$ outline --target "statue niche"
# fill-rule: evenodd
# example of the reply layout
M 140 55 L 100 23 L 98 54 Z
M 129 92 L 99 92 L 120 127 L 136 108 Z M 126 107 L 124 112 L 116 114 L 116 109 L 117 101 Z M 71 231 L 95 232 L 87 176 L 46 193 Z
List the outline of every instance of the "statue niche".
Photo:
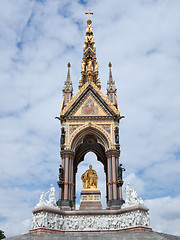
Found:
M 89 168 L 90 169 L 86 171 L 81 177 L 83 184 L 83 188 L 86 189 L 90 189 L 94 188 L 93 189 L 97 188 L 97 181 L 98 177 L 96 171 L 92 169 L 92 165 L 90 165 Z
M 89 209 L 96 210 L 100 210 L 102 209 L 101 200 L 101 194 L 100 189 L 97 188 L 97 181 L 98 177 L 96 171 L 92 169 L 92 165 L 90 165 L 89 168 L 81 177 L 83 184 L 83 188 L 84 188 L 81 192 L 81 201 L 80 205 L 79 210 L 91 210 Z

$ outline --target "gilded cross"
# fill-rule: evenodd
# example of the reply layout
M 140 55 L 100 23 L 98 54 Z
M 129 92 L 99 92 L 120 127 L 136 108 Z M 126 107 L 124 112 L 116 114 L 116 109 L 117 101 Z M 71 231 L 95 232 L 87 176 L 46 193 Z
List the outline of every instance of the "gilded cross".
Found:
M 90 20 L 90 14 L 93 14 L 93 12 L 90 12 L 90 8 L 87 13 L 86 11 L 85 14 L 88 14 L 88 20 Z

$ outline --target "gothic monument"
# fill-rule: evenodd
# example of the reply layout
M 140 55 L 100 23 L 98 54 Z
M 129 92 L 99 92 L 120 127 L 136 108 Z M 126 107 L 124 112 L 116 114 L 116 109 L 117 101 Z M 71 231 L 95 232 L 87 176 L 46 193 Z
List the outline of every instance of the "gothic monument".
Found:
M 122 191 L 122 187 L 123 183 L 122 174 L 125 169 L 119 163 L 120 152 L 119 137 L 119 123 L 122 117 L 118 108 L 116 93 L 116 87 L 113 79 L 111 70 L 112 64 L 109 62 L 109 79 L 107 83 L 107 97 L 102 93 L 99 75 L 97 58 L 91 19 L 90 20 L 90 10 L 86 13 L 88 16 L 81 66 L 81 76 L 79 80 L 79 92 L 73 97 L 73 89 L 70 77 L 70 62 L 68 66 L 67 78 L 64 85 L 63 92 L 63 99 L 59 119 L 61 126 L 61 164 L 59 168 L 59 178 L 58 182 L 59 190 L 59 198 L 57 202 L 55 200 L 55 190 L 52 184 L 49 193 L 49 200 L 45 199 L 47 194 L 42 193 L 39 202 L 33 211 L 32 224 L 30 233 L 56 233 L 79 232 L 97 232 L 129 231 L 129 232 L 152 231 L 150 227 L 148 210 L 145 206 L 142 199 L 138 199 L 136 191 L 128 185 L 126 187 L 126 201 L 123 200 Z M 97 156 L 97 159 L 103 164 L 106 177 L 107 208 L 102 210 L 101 199 L 101 193 L 97 186 L 98 182 L 98 175 L 91 165 L 87 171 L 81 176 L 82 183 L 81 202 L 79 210 L 75 210 L 76 188 L 76 174 L 79 163 L 83 161 L 85 154 L 90 151 L 94 152 Z

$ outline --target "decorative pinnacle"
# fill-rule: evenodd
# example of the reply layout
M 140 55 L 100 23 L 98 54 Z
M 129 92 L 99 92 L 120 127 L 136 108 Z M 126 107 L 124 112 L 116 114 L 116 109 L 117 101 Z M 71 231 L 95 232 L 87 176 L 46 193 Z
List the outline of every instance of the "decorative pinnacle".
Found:
M 70 82 L 70 69 L 71 65 L 69 61 L 67 65 L 68 69 L 67 76 L 66 83 L 69 82 Z
M 111 70 L 112 64 L 110 61 L 108 65 L 109 67 L 109 83 L 112 84 L 113 82 L 112 74 Z
M 112 67 L 112 63 L 110 61 L 108 65 L 109 67 L 109 79 L 107 83 L 107 92 L 112 92 L 112 91 L 116 92 L 115 82 L 113 80 L 111 68 Z
M 85 14 L 88 14 L 88 18 L 87 23 L 89 26 L 92 22 L 90 19 L 90 14 L 93 14 L 93 12 L 90 12 L 90 8 L 87 13 L 86 11 Z

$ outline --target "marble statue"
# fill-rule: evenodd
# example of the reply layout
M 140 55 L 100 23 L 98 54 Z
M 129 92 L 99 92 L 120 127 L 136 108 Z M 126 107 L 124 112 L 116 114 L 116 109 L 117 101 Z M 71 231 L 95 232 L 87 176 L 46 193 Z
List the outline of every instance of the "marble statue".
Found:
M 51 183 L 51 187 L 50 190 L 46 193 L 49 193 L 49 200 L 47 204 L 50 206 L 58 206 L 56 205 L 55 194 L 55 189 L 53 185 Z
M 83 187 L 84 189 L 97 188 L 97 181 L 98 177 L 96 171 L 92 169 L 92 165 L 90 165 L 89 168 L 90 169 L 86 171 L 81 177 L 81 178 L 83 182 Z
M 136 189 L 130 188 L 130 184 L 127 184 L 126 189 L 125 187 L 126 191 L 126 200 L 124 204 L 123 203 L 122 208 L 124 208 L 132 206 L 140 205 L 144 205 L 144 203 L 142 199 L 143 198 L 138 198 L 137 193 L 135 190 Z
M 55 198 L 55 189 L 53 185 L 51 183 L 51 187 L 50 190 L 45 194 L 43 191 L 40 197 L 39 202 L 35 207 L 35 208 L 45 206 L 53 207 L 57 207 L 56 201 Z M 49 192 L 49 200 L 46 199 L 46 196 Z
M 47 205 L 47 201 L 45 197 L 46 196 L 44 192 L 42 192 L 42 193 L 39 200 L 38 205 L 37 203 L 36 207 L 40 207 L 46 205 Z

